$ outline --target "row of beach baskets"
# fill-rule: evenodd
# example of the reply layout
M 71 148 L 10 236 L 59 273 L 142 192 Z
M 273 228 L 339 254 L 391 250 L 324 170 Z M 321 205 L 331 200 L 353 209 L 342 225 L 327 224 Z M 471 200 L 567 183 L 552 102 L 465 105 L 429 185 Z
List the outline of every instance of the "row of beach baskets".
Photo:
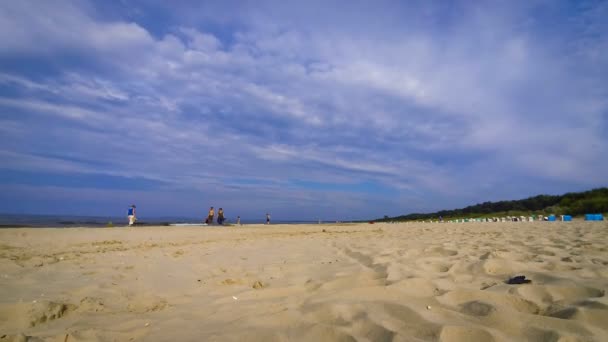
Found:
M 604 219 L 602 214 L 585 214 L 585 221 L 603 221 Z M 561 221 L 572 221 L 572 216 L 570 215 L 561 215 Z M 554 215 L 550 215 L 545 219 L 548 221 L 557 221 L 557 217 Z

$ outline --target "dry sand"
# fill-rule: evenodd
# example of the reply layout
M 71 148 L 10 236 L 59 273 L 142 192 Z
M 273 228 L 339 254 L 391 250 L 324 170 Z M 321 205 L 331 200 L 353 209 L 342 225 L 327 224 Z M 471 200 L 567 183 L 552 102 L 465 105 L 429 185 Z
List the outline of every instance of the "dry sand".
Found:
M 394 341 L 608 341 L 608 226 L 607 222 L 571 222 L 427 224 L 286 225 L 216 228 L 168 227 L 85 229 L 0 229 L 0 341 Z M 513 275 L 524 275 L 533 281 L 529 284 L 509 285 L 503 282 Z

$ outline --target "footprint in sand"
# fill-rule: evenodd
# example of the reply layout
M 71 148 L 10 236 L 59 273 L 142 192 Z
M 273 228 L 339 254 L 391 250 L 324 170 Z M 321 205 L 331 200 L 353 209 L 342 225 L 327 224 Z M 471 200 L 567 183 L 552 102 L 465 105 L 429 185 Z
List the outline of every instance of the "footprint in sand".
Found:
M 309 324 L 303 324 L 289 329 L 288 334 L 292 336 L 299 336 L 298 340 L 307 341 L 328 341 L 351 342 L 356 342 L 357 340 L 351 335 L 342 331 L 336 327 L 328 326 L 327 325 L 313 324 L 307 323 Z
M 424 255 L 427 256 L 439 256 L 443 257 L 454 256 L 458 254 L 458 252 L 454 250 L 446 249 L 442 247 L 431 247 L 424 250 Z
M 608 265 L 608 261 L 607 261 L 600 259 L 595 258 L 591 260 L 592 263 L 598 265 L 604 265 L 604 266 Z
M 167 301 L 163 298 L 156 296 L 151 295 L 149 296 L 139 296 L 129 300 L 127 307 L 127 312 L 139 313 L 143 313 L 159 311 L 165 309 L 168 305 Z
M 586 287 L 581 285 L 559 286 L 555 285 L 547 285 L 546 287 L 547 291 L 551 294 L 555 301 L 559 301 L 572 302 L 585 299 L 603 297 L 606 291 L 590 287 Z
M 261 289 L 265 287 L 266 287 L 266 285 L 260 281 L 255 281 L 252 286 L 252 288 L 257 289 Z
M 353 259 L 361 265 L 371 270 L 375 273 L 377 279 L 382 279 L 386 280 L 388 276 L 388 265 L 384 264 L 375 263 L 374 259 L 370 256 L 356 251 L 353 251 L 348 248 L 343 248 L 342 251 L 343 253 Z
M 76 310 L 76 311 L 81 312 L 99 312 L 104 310 L 105 308 L 103 301 L 99 298 L 93 297 L 86 297 L 82 299 L 81 298 L 80 304 Z
M 552 305 L 543 312 L 541 313 L 542 315 L 556 318 L 565 319 L 570 319 L 574 317 L 578 312 L 578 309 L 575 307 L 565 307 L 561 305 Z
M 487 342 L 491 342 L 495 340 L 490 333 L 482 329 L 469 326 L 444 326 L 441 331 L 439 338 L 439 340 L 443 342 L 464 341 Z
M 537 328 L 530 328 L 526 330 L 525 329 L 524 334 L 527 338 L 527 340 L 532 341 L 561 341 L 559 333 L 553 331 L 545 330 Z
M 358 319 L 353 322 L 352 327 L 352 331 L 354 336 L 361 336 L 365 338 L 370 341 L 393 341 L 395 336 L 395 332 L 390 330 L 385 327 L 375 323 L 366 316 L 368 315 L 360 315 Z
M 535 303 L 538 305 L 544 306 L 552 304 L 554 300 L 551 294 L 547 291 L 547 287 L 543 285 L 534 285 L 530 285 L 515 287 L 509 290 L 509 293 L 515 294 L 520 296 L 525 299 Z
M 442 303 L 446 305 L 455 307 L 457 311 L 467 314 L 472 314 L 476 315 L 480 313 L 488 312 L 488 314 L 494 311 L 483 305 L 488 305 L 494 308 L 498 308 L 511 310 L 523 313 L 534 314 L 540 314 L 541 308 L 533 302 L 520 297 L 518 295 L 506 294 L 489 291 L 479 290 L 454 290 L 436 298 Z
M 186 253 L 181 249 L 179 249 L 171 254 L 175 258 L 177 258 L 182 256 Z
M 460 305 L 460 310 L 464 313 L 471 316 L 487 316 L 496 310 L 494 306 L 480 301 L 470 301 Z
M 419 265 L 422 269 L 427 270 L 434 272 L 440 273 L 444 273 L 449 271 L 453 265 L 454 264 L 445 263 L 434 261 L 424 261 Z
M 50 301 L 36 301 L 29 303 L 19 303 L 0 308 L 0 321 L 4 321 L 11 322 L 11 325 L 24 329 L 34 327 L 44 323 L 59 319 L 71 312 L 75 310 L 78 306 L 71 304 L 61 303 Z
M 239 279 L 226 278 L 220 283 L 223 285 L 235 285 L 242 284 L 242 281 Z

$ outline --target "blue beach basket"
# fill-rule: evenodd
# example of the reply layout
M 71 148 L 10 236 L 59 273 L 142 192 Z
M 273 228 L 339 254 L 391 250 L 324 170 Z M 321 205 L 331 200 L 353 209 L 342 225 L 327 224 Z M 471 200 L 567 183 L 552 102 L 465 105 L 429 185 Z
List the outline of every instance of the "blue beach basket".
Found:
M 603 221 L 604 219 L 602 214 L 585 214 L 585 220 L 588 221 Z

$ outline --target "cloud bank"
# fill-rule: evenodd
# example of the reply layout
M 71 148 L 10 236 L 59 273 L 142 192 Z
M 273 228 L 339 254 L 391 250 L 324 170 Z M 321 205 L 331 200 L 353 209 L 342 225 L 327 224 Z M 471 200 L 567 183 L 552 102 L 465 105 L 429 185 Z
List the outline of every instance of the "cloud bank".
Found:
M 608 27 L 606 2 L 451 3 L 381 1 L 376 3 L 320 2 L 289 4 L 282 2 L 214 2 L 165 5 L 148 1 L 113 4 L 63 1 L 45 2 L 23 1 L 0 3 L 0 179 L 0 207 L 4 212 L 102 214 L 119 214 L 133 201 L 148 215 L 202 216 L 208 206 L 225 207 L 229 216 L 258 217 L 271 210 L 277 218 L 310 219 L 356 219 L 449 208 L 485 201 L 580 190 L 606 185 L 608 138 Z

